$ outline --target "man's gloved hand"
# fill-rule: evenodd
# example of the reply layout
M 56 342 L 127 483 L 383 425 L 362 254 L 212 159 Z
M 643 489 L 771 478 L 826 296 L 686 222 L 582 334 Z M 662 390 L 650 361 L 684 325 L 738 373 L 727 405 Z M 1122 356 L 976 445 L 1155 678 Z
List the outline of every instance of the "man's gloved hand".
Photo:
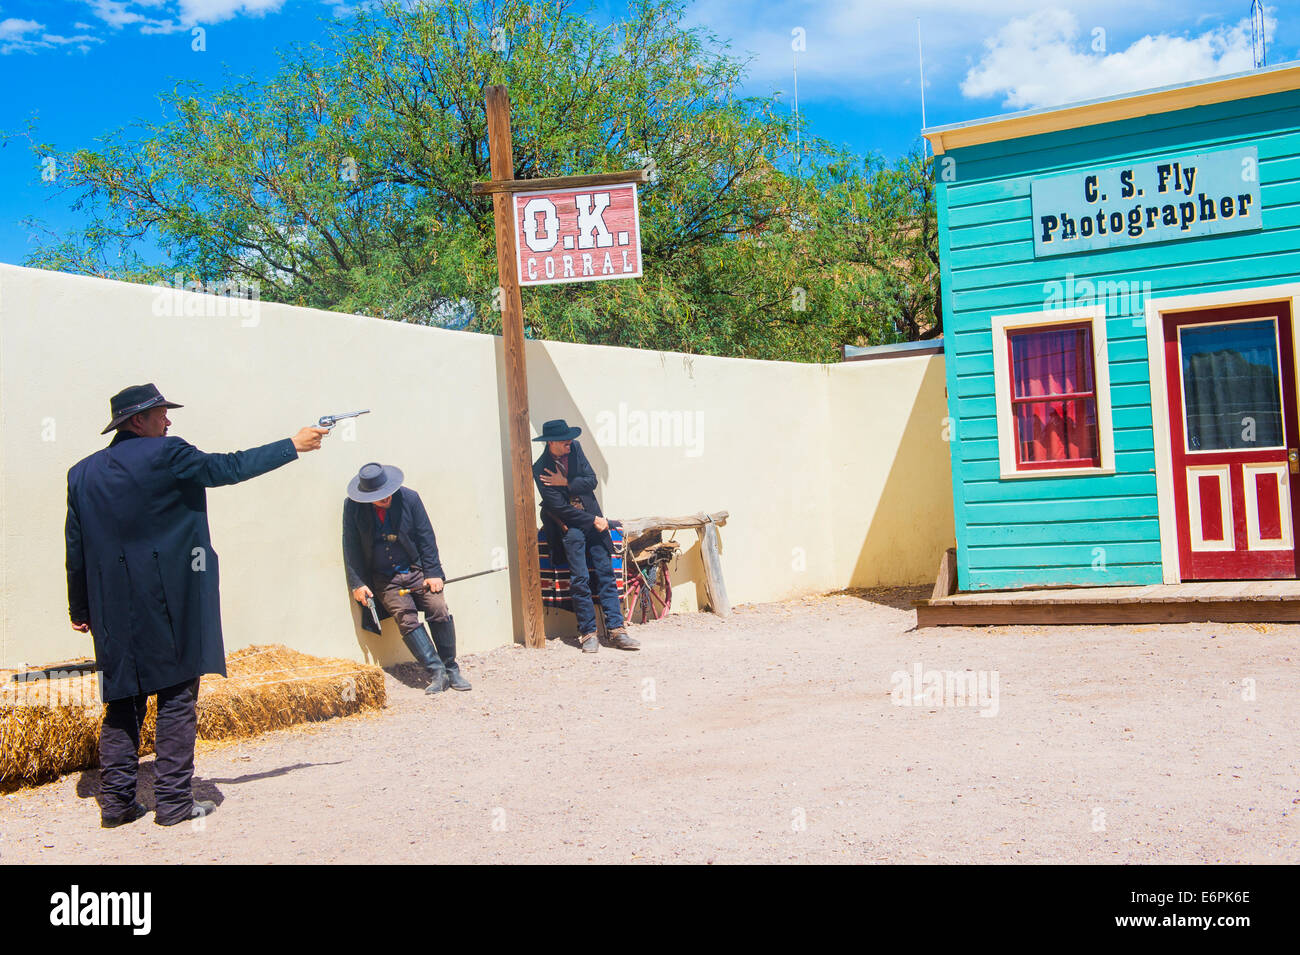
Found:
M 598 516 L 594 518 L 594 526 L 596 530 L 603 532 L 609 529 L 609 525 L 607 519 L 603 517 Z

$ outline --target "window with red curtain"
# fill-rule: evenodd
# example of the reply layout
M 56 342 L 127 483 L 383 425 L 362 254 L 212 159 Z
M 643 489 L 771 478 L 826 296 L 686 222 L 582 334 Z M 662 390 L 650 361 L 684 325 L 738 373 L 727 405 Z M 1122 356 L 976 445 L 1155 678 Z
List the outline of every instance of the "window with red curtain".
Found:
M 1030 470 L 1100 466 L 1097 419 L 1097 398 L 1094 378 L 1091 324 L 1086 323 L 1055 326 L 1007 330 L 1011 374 L 1011 399 L 1017 470 Z

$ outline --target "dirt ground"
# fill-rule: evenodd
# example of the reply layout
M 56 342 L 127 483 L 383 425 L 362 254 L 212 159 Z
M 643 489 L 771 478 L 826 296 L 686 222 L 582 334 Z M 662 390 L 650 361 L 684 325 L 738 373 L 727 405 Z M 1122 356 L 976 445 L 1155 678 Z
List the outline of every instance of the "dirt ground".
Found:
M 587 654 L 556 640 L 544 652 L 505 647 L 462 660 L 474 691 L 425 698 L 411 666 L 390 674 L 387 710 L 224 745 L 200 745 L 195 793 L 221 805 L 202 827 L 157 828 L 150 817 L 118 830 L 99 830 L 95 770 L 0 798 L 0 861 L 14 863 L 239 862 L 243 863 L 544 862 L 958 862 L 1299 863 L 1300 626 L 1196 625 L 916 629 L 910 601 L 927 589 L 848 593 L 738 608 L 731 619 L 685 614 L 638 629 L 642 651 Z M 929 670 L 982 674 L 989 696 L 937 699 L 924 693 Z M 152 807 L 151 757 L 142 764 L 142 801 Z M 905 688 L 899 673 L 922 675 L 921 685 Z

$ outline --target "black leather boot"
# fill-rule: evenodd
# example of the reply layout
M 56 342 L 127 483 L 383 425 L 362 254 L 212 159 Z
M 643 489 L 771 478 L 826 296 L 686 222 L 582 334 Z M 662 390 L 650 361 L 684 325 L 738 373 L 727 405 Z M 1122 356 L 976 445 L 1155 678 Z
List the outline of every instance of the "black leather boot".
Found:
M 403 642 L 418 662 L 432 673 L 432 680 L 425 691 L 428 695 L 440 692 L 448 687 L 448 677 L 442 661 L 425 626 L 422 625 L 409 634 L 403 636 Z
M 448 679 L 448 685 L 454 690 L 467 691 L 471 689 L 471 685 L 461 674 L 455 658 L 456 648 L 454 617 L 450 617 L 445 621 L 431 621 L 430 625 L 433 635 L 433 639 Z

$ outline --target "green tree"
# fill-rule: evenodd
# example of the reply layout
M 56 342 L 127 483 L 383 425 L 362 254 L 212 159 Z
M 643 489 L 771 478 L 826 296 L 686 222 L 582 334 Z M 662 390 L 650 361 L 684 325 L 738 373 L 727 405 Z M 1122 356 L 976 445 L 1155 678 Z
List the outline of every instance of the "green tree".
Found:
M 500 331 L 492 293 L 497 283 L 491 203 L 470 193 L 471 183 L 490 179 L 482 92 L 487 84 L 505 83 L 510 91 L 517 179 L 653 166 L 653 179 L 640 196 L 645 279 L 527 289 L 524 318 L 534 337 L 765 358 L 833 360 L 840 343 L 892 341 L 938 329 L 932 188 L 924 160 L 913 155 L 895 166 L 845 155 L 819 140 L 803 137 L 802 156 L 793 155 L 793 120 L 778 98 L 740 95 L 745 66 L 712 34 L 681 27 L 681 0 L 640 0 L 625 21 L 603 27 L 573 13 L 565 2 L 448 0 L 439 4 L 386 3 L 336 23 L 327 43 L 286 51 L 276 77 L 263 85 L 241 80 L 215 92 L 180 86 L 166 97 L 164 119 L 119 130 L 98 146 L 61 155 L 63 188 L 86 218 L 84 229 L 40 246 L 28 265 L 140 281 L 240 282 L 254 285 L 263 299 L 411 321 L 445 323 L 459 316 L 479 331 Z

